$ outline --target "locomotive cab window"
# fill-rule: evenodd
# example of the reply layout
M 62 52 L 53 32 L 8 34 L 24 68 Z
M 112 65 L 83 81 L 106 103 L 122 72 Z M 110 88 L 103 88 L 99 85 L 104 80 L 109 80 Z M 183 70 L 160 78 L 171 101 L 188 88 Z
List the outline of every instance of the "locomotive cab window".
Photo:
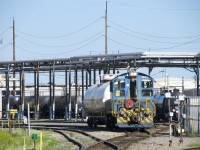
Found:
M 115 96 L 125 96 L 125 90 L 115 90 L 114 93 Z
M 152 90 L 153 86 L 153 81 L 149 78 L 143 77 L 142 80 L 142 96 L 153 96 L 153 88 Z
M 153 86 L 152 81 L 150 80 L 143 80 L 142 83 L 142 88 L 152 88 Z
M 114 95 L 117 96 L 125 96 L 125 89 L 124 91 L 125 85 L 125 80 L 115 80 L 114 83 Z
M 153 90 L 149 89 L 143 89 L 142 92 L 142 96 L 153 96 Z
M 115 81 L 114 82 L 114 88 L 116 89 L 125 88 L 125 81 L 123 80 L 117 80 Z

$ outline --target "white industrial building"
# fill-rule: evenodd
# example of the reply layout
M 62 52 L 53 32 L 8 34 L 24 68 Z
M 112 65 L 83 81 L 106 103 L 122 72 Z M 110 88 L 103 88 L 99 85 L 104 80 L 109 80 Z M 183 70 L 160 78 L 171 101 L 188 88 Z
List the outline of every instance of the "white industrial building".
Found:
M 155 79 L 155 93 L 160 92 L 160 89 L 165 89 L 167 90 L 169 84 L 169 90 L 171 90 L 171 91 L 176 88 L 177 90 L 178 88 L 181 93 L 183 89 L 185 91 L 183 92 L 185 95 L 192 96 L 196 95 L 196 80 L 192 79 L 180 78 L 169 77 L 168 80 L 170 81 L 167 81 L 167 78 L 163 78 Z

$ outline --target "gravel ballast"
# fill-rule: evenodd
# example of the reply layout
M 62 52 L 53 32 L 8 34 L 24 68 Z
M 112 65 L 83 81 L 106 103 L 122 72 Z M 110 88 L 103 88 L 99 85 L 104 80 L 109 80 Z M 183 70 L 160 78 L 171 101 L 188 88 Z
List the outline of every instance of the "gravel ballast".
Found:
M 128 150 L 179 150 L 187 148 L 189 148 L 189 145 L 193 143 L 200 143 L 200 137 L 183 137 L 183 143 L 179 143 L 180 137 L 171 136 L 172 143 L 170 147 L 169 144 L 169 134 L 168 136 L 166 131 L 166 134 L 161 135 L 156 137 L 152 137 L 148 139 L 135 144 L 132 144 L 129 148 Z

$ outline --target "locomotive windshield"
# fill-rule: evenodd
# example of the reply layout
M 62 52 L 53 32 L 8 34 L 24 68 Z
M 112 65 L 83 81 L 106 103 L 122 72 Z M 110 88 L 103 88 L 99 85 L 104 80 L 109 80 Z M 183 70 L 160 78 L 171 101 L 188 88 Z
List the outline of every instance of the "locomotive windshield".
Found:
M 153 81 L 151 79 L 144 77 L 142 79 L 142 83 L 141 81 L 142 85 L 142 96 L 153 96 L 153 89 L 152 91 L 153 85 Z
M 125 96 L 125 89 L 124 91 L 125 85 L 125 80 L 115 80 L 114 83 L 114 87 L 115 91 L 114 89 L 114 95 L 117 96 Z

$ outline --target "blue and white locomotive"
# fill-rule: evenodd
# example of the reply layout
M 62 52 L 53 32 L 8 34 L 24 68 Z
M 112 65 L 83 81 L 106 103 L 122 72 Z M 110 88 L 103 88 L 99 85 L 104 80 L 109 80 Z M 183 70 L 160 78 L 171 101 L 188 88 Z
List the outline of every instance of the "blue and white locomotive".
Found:
M 87 89 L 84 98 L 85 115 L 87 118 L 87 122 L 89 127 L 94 127 L 100 124 L 106 124 L 107 127 L 113 129 L 117 127 L 120 128 L 147 128 L 153 126 L 153 119 L 156 114 L 156 109 L 154 103 L 154 80 L 149 76 L 145 74 L 137 72 L 133 69 L 130 69 L 128 72 L 117 76 L 111 75 L 107 75 L 104 79 L 104 83 L 94 85 Z

